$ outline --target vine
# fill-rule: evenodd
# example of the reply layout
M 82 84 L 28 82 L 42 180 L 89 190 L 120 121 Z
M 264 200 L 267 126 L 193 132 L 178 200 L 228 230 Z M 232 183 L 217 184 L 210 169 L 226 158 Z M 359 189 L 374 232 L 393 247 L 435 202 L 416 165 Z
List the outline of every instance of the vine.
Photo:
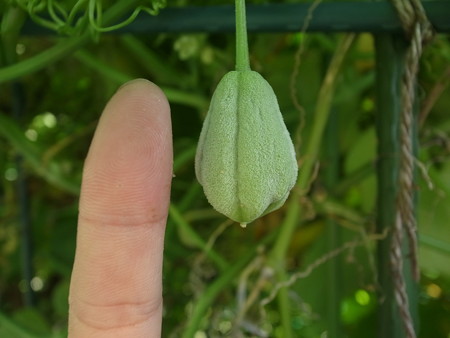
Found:
M 102 0 L 78 0 L 71 6 L 67 6 L 67 3 L 63 3 L 53 0 L 13 0 L 13 3 L 25 11 L 34 22 L 41 26 L 54 31 L 59 34 L 68 36 L 79 35 L 89 30 L 94 34 L 113 31 L 124 27 L 134 21 L 141 12 L 145 12 L 151 15 L 157 15 L 161 9 L 166 6 L 166 0 L 151 0 L 147 5 L 138 5 L 129 16 L 129 17 L 118 23 L 104 26 L 103 13 L 103 4 Z

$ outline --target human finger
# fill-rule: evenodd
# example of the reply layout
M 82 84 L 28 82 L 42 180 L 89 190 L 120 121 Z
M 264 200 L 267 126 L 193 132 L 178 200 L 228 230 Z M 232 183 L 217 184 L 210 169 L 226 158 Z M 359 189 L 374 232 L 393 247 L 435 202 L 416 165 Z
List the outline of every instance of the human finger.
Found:
M 85 163 L 80 200 L 76 255 L 70 287 L 69 337 L 159 337 L 161 328 L 162 298 L 162 259 L 164 236 L 172 175 L 172 151 L 170 109 L 164 94 L 156 85 L 144 80 L 135 80 L 122 87 L 111 99 L 103 111 Z

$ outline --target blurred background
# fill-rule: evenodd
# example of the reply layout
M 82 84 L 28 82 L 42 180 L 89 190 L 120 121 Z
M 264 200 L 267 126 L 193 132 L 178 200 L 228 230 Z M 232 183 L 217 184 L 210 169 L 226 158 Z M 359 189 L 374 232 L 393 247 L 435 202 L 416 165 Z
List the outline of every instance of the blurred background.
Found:
M 295 142 L 301 172 L 307 162 L 311 167 L 284 207 L 252 223 L 245 230 L 214 211 L 207 202 L 193 172 L 196 145 L 212 93 L 221 77 L 235 66 L 232 1 L 142 1 L 8 0 L 1 2 L 0 147 L 0 337 L 65 337 L 67 333 L 68 289 L 75 248 L 79 188 L 84 159 L 103 106 L 122 83 L 137 77 L 147 78 L 163 88 L 171 104 L 174 147 L 174 174 L 170 212 L 167 226 L 164 263 L 164 337 L 380 337 L 380 323 L 382 304 L 392 302 L 392 290 L 383 285 L 379 276 L 389 276 L 389 268 L 379 263 L 389 236 L 378 223 L 383 196 L 379 190 L 376 167 L 381 154 L 391 154 L 392 149 L 377 150 L 378 120 L 385 113 L 376 98 L 380 90 L 376 72 L 390 65 L 376 64 L 375 41 L 404 40 L 400 29 L 393 38 L 385 32 L 302 32 L 300 20 L 297 28 L 249 33 L 251 68 L 261 73 L 274 88 L 287 126 Z M 420 326 L 420 337 L 450 338 L 450 121 L 448 114 L 450 107 L 450 35 L 438 34 L 425 48 L 418 77 L 416 207 L 418 223 L 421 281 L 412 299 L 414 319 Z M 181 10 L 194 6 L 219 6 L 228 29 L 214 30 L 210 27 L 194 32 L 182 28 L 148 32 L 140 24 L 154 20 L 171 6 Z M 146 6 L 132 25 L 109 26 L 126 18 L 137 6 Z M 303 1 L 257 1 L 248 1 L 254 11 L 270 4 L 299 3 Z M 164 17 L 166 27 L 176 27 L 181 17 Z M 321 3 L 304 2 L 313 18 Z M 331 76 L 332 85 L 323 81 L 326 75 Z M 318 126 L 317 116 L 323 117 L 324 125 Z M 284 227 L 294 230 L 287 237 Z M 350 12 L 333 15 L 351 17 Z M 178 12 L 187 16 L 197 11 Z M 388 337 L 403 337 L 393 332 Z

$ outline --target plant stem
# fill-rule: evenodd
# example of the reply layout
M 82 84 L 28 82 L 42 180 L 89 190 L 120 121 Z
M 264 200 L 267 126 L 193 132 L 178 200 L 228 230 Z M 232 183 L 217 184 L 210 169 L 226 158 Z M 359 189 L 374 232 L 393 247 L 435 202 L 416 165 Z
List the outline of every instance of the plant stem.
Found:
M 139 64 L 144 69 L 151 75 L 152 81 L 161 85 L 166 84 L 179 86 L 180 82 L 184 84 L 190 81 L 191 74 L 175 67 L 169 63 L 168 63 L 166 59 L 160 55 L 156 49 L 151 48 L 143 41 L 134 35 L 127 34 L 119 37 L 121 44 L 126 49 L 125 53 L 129 54 L 131 58 L 135 59 Z M 206 104 L 209 105 L 209 100 Z
M 236 10 L 236 71 L 249 71 L 250 69 L 249 56 L 247 34 L 246 15 L 245 4 L 245 0 L 236 0 L 235 4 Z
M 190 242 L 191 245 L 198 248 L 203 251 L 205 255 L 209 258 L 218 266 L 221 271 L 228 271 L 229 267 L 228 263 L 217 253 L 213 249 L 208 247 L 207 243 L 196 233 L 188 222 L 187 222 L 174 204 L 171 204 L 169 208 L 169 214 L 171 218 L 174 222 L 178 226 L 180 231 L 184 234 L 185 240 Z
M 222 275 L 209 286 L 194 305 L 192 315 L 187 324 L 182 336 L 184 338 L 192 338 L 198 330 L 202 320 L 204 319 L 208 309 L 220 292 L 228 286 L 232 281 L 236 279 L 239 273 L 251 260 L 255 254 L 253 251 L 244 256 L 231 267 L 225 271 Z
M 336 79 L 345 56 L 354 38 L 354 34 L 348 34 L 341 39 L 337 47 L 328 69 L 318 96 L 314 122 L 313 122 L 311 135 L 308 141 L 307 148 L 304 156 L 303 167 L 301 168 L 299 177 L 297 181 L 294 193 L 290 199 L 287 214 L 283 223 L 280 227 L 281 231 L 272 250 L 271 254 L 272 266 L 276 272 L 278 281 L 284 281 L 286 278 L 286 273 L 283 262 L 290 242 L 295 230 L 299 223 L 299 218 L 301 215 L 301 198 L 307 194 L 321 146 L 322 138 L 328 119 L 332 99 L 334 95 Z M 287 291 L 279 292 L 279 300 L 281 321 L 283 324 L 283 337 L 293 337 L 290 322 L 290 304 L 287 298 Z
M 231 266 L 223 273 L 211 284 L 208 287 L 201 295 L 199 299 L 193 304 L 192 314 L 187 323 L 184 331 L 181 337 L 186 338 L 192 338 L 199 329 L 203 320 L 205 320 L 208 311 L 211 305 L 222 290 L 229 286 L 233 281 L 237 279 L 239 274 L 257 254 L 257 250 L 263 245 L 266 245 L 271 242 L 278 233 L 277 231 L 270 233 L 257 244 L 254 245 Z
M 421 244 L 437 251 L 444 254 L 450 255 L 450 242 L 446 241 L 423 234 L 421 234 L 419 239 L 420 243 Z
M 336 78 L 346 54 L 354 38 L 354 34 L 347 34 L 340 42 L 333 57 L 318 96 L 316 110 L 314 115 L 315 119 L 312 126 L 312 130 L 310 138 L 308 142 L 306 151 L 303 157 L 304 161 L 295 188 L 298 192 L 294 195 L 289 209 L 294 209 L 291 213 L 301 211 L 298 207 L 298 202 L 301 196 L 304 196 L 307 192 L 318 156 L 322 141 L 323 134 L 328 118 L 332 99 L 334 95 Z M 289 213 L 286 219 L 287 226 L 283 226 L 271 255 L 278 260 L 281 260 L 285 254 L 296 226 L 298 222 L 287 221 L 294 216 Z

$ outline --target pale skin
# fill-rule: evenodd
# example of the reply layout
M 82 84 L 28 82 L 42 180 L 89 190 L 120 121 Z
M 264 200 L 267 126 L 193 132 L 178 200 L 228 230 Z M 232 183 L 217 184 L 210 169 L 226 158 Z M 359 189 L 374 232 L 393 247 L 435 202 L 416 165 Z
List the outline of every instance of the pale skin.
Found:
M 172 170 L 172 136 L 169 104 L 161 90 L 155 85 L 145 80 L 134 80 L 121 87 L 107 104 L 102 114 L 85 162 L 80 200 L 76 255 L 70 287 L 69 338 L 133 337 L 137 338 L 160 337 L 162 314 L 162 265 L 164 234 L 168 211 Z

